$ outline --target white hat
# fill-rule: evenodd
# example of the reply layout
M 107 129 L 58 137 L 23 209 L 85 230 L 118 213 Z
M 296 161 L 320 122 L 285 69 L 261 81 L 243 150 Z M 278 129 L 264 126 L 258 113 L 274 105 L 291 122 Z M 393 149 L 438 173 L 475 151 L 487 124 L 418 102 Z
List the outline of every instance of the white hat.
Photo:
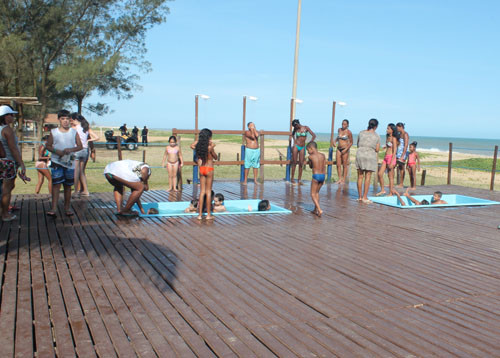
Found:
M 0 108 L 0 116 L 3 116 L 9 114 L 15 114 L 19 113 L 17 111 L 13 111 L 10 107 L 11 106 L 5 105 L 1 105 Z

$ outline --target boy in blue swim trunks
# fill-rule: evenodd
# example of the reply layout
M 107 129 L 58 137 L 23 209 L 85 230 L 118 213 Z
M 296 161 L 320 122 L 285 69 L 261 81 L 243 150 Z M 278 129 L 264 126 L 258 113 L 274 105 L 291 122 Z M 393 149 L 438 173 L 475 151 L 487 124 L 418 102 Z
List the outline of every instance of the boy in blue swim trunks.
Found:
M 319 202 L 319 192 L 322 186 L 325 181 L 326 158 L 323 153 L 318 152 L 316 142 L 312 141 L 307 144 L 306 148 L 309 155 L 307 163 L 309 165 L 313 172 L 310 191 L 312 200 L 315 206 L 313 213 L 320 217 L 323 212 L 320 207 Z
M 245 136 L 246 144 L 245 148 L 244 173 L 244 178 L 243 185 L 247 185 L 248 176 L 250 168 L 253 168 L 254 179 L 254 183 L 257 184 L 258 170 L 260 167 L 260 150 L 258 142 L 259 135 L 253 122 L 248 122 L 248 130 L 245 131 Z

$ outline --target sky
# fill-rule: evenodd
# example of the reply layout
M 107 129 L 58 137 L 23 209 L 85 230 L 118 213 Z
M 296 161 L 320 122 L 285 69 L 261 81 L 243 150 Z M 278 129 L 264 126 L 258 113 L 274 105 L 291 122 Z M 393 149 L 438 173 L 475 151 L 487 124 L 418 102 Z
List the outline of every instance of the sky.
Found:
M 353 133 L 365 129 L 370 118 L 376 118 L 380 121 L 379 133 L 384 133 L 387 123 L 404 122 L 410 135 L 446 137 L 500 138 L 500 1 L 424 0 L 302 0 L 297 96 L 303 103 L 297 104 L 296 118 L 316 132 L 330 133 L 333 100 L 346 102 L 346 106 L 337 106 L 335 128 L 339 127 L 341 119 L 348 118 Z M 290 105 L 292 90 L 297 10 L 298 0 L 177 0 L 169 3 L 170 12 L 165 23 L 150 30 L 147 36 L 147 60 L 153 65 L 150 73 L 139 73 L 141 89 L 129 100 L 118 100 L 109 97 L 89 99 L 107 103 L 115 112 L 101 117 L 85 113 L 89 119 L 100 125 L 136 125 L 140 127 L 194 129 L 195 94 L 207 94 L 211 99 L 199 101 L 199 126 L 214 129 L 242 129 L 242 96 L 256 96 L 259 100 L 247 102 L 247 121 L 253 121 L 258 129 L 287 131 L 289 127 Z

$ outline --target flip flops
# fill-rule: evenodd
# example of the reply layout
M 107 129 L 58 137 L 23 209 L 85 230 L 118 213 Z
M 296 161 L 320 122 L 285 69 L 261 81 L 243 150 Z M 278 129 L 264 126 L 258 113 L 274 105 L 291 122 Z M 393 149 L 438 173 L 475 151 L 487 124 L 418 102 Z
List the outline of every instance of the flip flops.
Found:
M 10 217 L 6 218 L 2 218 L 2 221 L 5 222 L 9 222 L 14 220 L 18 217 L 15 215 L 11 215 Z
M 57 216 L 57 214 L 53 211 L 49 211 L 45 214 L 47 214 L 47 216 L 54 218 L 58 217 Z
M 26 184 L 27 182 L 31 181 L 31 178 L 28 177 L 24 174 L 20 172 L 19 171 L 18 175 L 21 180 Z

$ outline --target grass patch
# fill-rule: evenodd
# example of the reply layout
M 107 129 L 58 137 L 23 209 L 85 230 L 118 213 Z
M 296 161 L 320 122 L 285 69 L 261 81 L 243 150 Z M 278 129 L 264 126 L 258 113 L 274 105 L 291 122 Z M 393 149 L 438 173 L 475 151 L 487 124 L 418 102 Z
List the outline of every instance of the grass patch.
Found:
M 470 158 L 468 159 L 456 160 L 452 161 L 452 168 L 461 168 L 465 169 L 478 170 L 491 171 L 493 163 L 493 159 L 487 158 Z M 445 161 L 440 161 L 438 162 L 421 162 L 421 165 L 436 166 L 447 166 L 449 162 Z

